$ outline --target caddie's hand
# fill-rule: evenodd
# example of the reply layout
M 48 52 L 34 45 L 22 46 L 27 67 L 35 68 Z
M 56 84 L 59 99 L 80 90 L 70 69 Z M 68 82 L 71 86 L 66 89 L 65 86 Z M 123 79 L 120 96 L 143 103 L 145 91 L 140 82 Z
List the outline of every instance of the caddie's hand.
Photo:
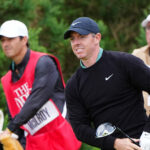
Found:
M 143 131 L 143 132 L 140 138 L 140 145 L 142 149 L 143 150 L 150 150 L 150 133 Z
M 7 129 L 1 133 L 0 136 L 0 141 L 3 145 L 3 149 L 6 150 L 23 150 L 23 148 L 17 139 L 17 135 L 13 133 L 8 129 Z
M 133 143 L 132 142 L 131 140 L 127 138 L 122 138 L 124 139 L 117 138 L 114 143 L 114 148 L 117 150 L 142 150 L 140 147 Z M 132 139 L 136 142 L 139 142 L 139 139 Z
M 6 130 L 0 132 L 0 143 L 2 139 L 7 136 L 10 136 L 11 138 L 18 139 L 18 135 L 17 135 L 13 133 L 7 128 Z
M 12 133 L 7 127 L 5 130 L 0 133 L 4 134 L 11 134 Z
M 6 129 L 6 130 L 0 132 L 0 137 L 1 137 L 7 134 L 11 134 L 12 133 L 8 130 L 10 129 Z
M 11 133 L 9 129 L 7 129 L 5 130 L 0 132 L 0 143 L 2 141 L 3 137 L 7 136 L 5 135 L 10 136 L 11 134 Z

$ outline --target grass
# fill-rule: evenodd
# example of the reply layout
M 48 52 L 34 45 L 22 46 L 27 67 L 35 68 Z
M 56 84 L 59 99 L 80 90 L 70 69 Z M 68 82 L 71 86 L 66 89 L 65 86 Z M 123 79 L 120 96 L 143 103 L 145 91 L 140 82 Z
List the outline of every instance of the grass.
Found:
M 100 148 L 97 148 L 84 143 L 83 142 L 81 149 L 79 150 L 100 150 Z

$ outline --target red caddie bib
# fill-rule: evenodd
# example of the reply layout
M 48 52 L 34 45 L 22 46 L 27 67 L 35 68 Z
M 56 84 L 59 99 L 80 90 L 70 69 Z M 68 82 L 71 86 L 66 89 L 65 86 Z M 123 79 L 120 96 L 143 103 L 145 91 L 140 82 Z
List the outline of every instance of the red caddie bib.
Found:
M 44 104 L 36 114 L 36 115 L 31 118 L 27 123 L 20 127 L 23 129 L 28 132 L 28 134 L 26 138 L 26 150 L 77 150 L 80 148 L 81 144 L 76 138 L 74 133 L 70 125 L 62 115 L 54 103 L 52 99 L 49 100 L 49 101 Z M 42 53 L 33 51 L 30 51 L 30 56 L 29 61 L 21 78 L 16 82 L 12 82 L 11 74 L 11 70 L 4 76 L 1 79 L 4 91 L 10 112 L 12 116 L 13 117 L 14 117 L 19 113 L 30 93 L 32 88 L 32 85 L 34 80 L 35 72 L 36 65 L 40 57 L 47 54 Z M 54 56 L 50 55 L 55 61 L 62 80 L 63 85 L 65 86 L 65 84 L 62 76 L 61 69 L 58 59 Z

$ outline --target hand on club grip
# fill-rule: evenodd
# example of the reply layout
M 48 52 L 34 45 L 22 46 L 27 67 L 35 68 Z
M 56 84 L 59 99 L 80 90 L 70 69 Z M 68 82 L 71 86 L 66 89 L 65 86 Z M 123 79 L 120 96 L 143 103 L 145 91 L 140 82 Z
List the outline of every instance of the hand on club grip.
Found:
M 126 149 L 135 150 L 141 150 L 141 148 L 137 145 L 132 142 L 129 138 L 121 138 L 123 139 L 117 138 L 114 143 L 114 148 L 117 150 L 128 150 Z M 139 142 L 139 139 L 132 139 L 136 142 Z

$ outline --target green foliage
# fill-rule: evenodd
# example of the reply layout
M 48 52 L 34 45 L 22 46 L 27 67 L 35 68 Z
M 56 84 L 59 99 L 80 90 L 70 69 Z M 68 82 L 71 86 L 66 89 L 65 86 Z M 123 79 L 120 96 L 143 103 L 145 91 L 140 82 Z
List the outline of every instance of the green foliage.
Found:
M 0 1 L 0 5 L 1 15 L 0 13 L 1 18 L 0 22 L 2 23 L 3 22 L 6 20 L 15 19 L 20 19 L 22 21 L 27 23 L 29 19 L 30 20 L 33 19 L 35 17 L 35 13 L 32 11 L 34 10 L 36 5 L 35 4 L 34 0 L 28 1 L 30 0 L 2 0 Z
M 128 52 L 128 50 L 132 48 L 132 44 L 137 42 L 135 38 L 137 35 L 138 37 L 139 29 L 139 24 L 142 20 L 143 15 L 144 17 L 144 11 L 142 10 L 148 10 L 149 12 L 150 1 L 148 0 L 143 1 L 139 0 L 111 0 L 87 1 L 78 1 L 80 0 L 75 1 L 65 0 L 65 4 L 63 12 L 65 15 L 65 10 L 67 10 L 68 14 L 64 16 L 67 21 L 68 19 L 68 23 L 72 22 L 72 20 L 80 16 L 87 16 L 92 18 L 98 21 L 99 20 L 103 20 L 103 21 L 108 28 L 109 35 L 108 33 L 107 36 L 109 36 L 111 40 L 115 41 L 115 46 L 113 49 L 120 51 L 124 51 Z
M 115 50 L 115 41 L 112 37 L 111 39 L 111 36 L 107 36 L 109 35 L 109 31 L 107 26 L 106 26 L 102 20 L 98 21 L 98 23 L 100 30 L 102 38 L 100 44 L 100 46 L 104 49 L 111 50 Z
M 9 60 L 4 56 L 4 52 L 3 54 L 1 47 L 0 49 L 1 52 L 0 57 L 0 71 L 1 69 L 0 73 L 0 77 L 1 77 L 8 71 L 9 67 L 10 60 Z M 5 97 L 1 83 L 0 84 L 0 109 L 2 109 L 4 113 L 5 115 L 6 113 L 6 104 Z
M 29 47 L 33 50 L 43 52 L 47 52 L 47 50 L 43 45 L 42 47 L 39 43 L 39 35 L 42 29 L 40 27 L 38 28 L 29 28 Z
M 138 37 L 136 39 L 138 44 L 135 46 L 138 47 L 143 46 L 147 44 L 145 34 L 145 29 L 142 27 L 140 27 L 140 33 Z
M 62 20 L 60 19 L 58 19 L 61 14 L 60 10 L 59 10 L 61 5 L 61 1 L 52 1 L 46 0 L 44 1 L 39 1 L 37 13 L 40 18 L 38 22 L 38 26 L 39 24 L 42 28 L 42 31 L 40 35 L 40 41 L 43 45 L 47 47 L 51 47 L 51 50 L 52 48 L 54 53 L 55 53 L 54 49 L 58 48 L 59 44 L 58 44 L 62 39 L 62 34 L 64 30 L 64 24 Z
M 7 127 L 8 123 L 8 114 L 7 113 L 3 114 L 5 115 L 4 126 L 3 124 L 3 129 L 4 131 Z
M 4 113 L 4 115 L 7 115 L 6 104 L 5 97 L 2 86 L 0 83 L 0 97 L 1 95 L 0 102 L 0 110 L 1 108 Z

